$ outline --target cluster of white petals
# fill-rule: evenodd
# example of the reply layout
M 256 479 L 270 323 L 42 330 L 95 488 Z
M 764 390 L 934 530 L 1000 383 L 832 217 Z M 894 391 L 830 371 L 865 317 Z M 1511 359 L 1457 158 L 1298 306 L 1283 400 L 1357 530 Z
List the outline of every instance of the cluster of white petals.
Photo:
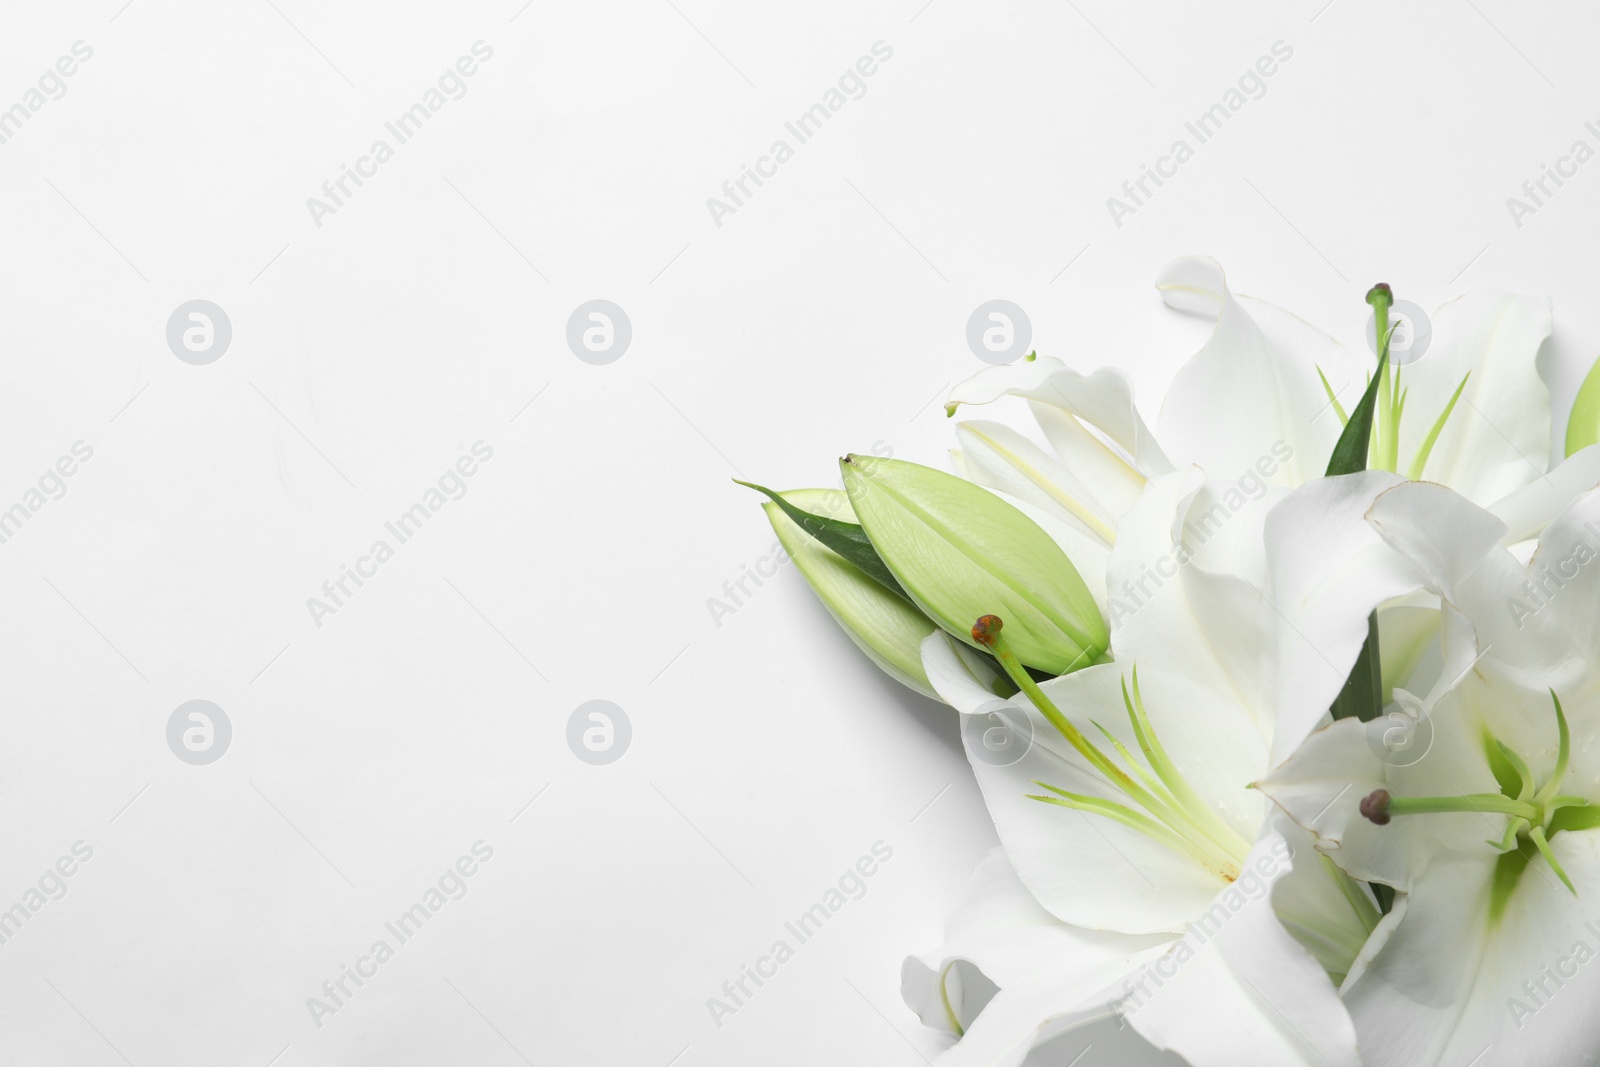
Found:
M 1195 1066 L 1591 1064 L 1600 1053 L 1600 1016 L 1586 1002 L 1599 988 L 1600 842 L 1600 714 L 1600 491 L 1600 445 L 1552 463 L 1550 400 L 1539 357 L 1552 325 L 1548 300 L 1495 291 L 1470 292 L 1435 311 L 1428 353 L 1403 367 L 1404 415 L 1391 426 L 1390 468 L 1324 478 L 1330 455 L 1376 361 L 1364 345 L 1346 346 L 1280 308 L 1230 292 L 1215 261 L 1191 258 L 1172 263 L 1157 283 L 1168 306 L 1215 320 L 1207 341 L 1177 374 L 1153 431 L 1139 415 L 1128 379 L 1114 368 L 1082 373 L 1051 357 L 983 370 L 950 394 L 954 415 L 1014 397 L 1031 411 L 1033 427 L 977 419 L 958 423 L 955 471 L 1031 516 L 1065 550 L 1109 622 L 1110 648 L 1095 664 L 1026 688 L 1002 703 L 968 648 L 935 629 L 921 645 L 927 686 L 963 715 L 987 717 L 1027 740 L 1019 755 L 1000 759 L 969 742 L 970 761 L 1001 843 L 979 868 L 942 947 L 904 962 L 903 997 L 924 1023 L 951 1035 L 940 1065 L 1015 1065 L 1053 1038 L 1112 1015 Z M 1385 717 L 1331 719 L 1377 614 Z M 1424 798 L 1495 797 L 1428 814 Z M 1372 798 L 1393 796 L 1395 817 L 1379 826 Z

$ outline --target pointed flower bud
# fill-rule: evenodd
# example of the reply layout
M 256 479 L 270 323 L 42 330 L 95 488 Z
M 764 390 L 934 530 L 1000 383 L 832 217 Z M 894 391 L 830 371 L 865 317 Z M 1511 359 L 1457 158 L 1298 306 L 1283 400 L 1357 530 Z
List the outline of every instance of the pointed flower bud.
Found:
M 1107 625 L 1083 579 L 1057 542 L 1020 510 L 986 490 L 949 474 L 908 462 L 852 455 L 842 461 L 843 478 L 856 516 L 889 570 L 922 611 L 949 633 L 977 648 L 972 620 L 990 613 L 1005 618 L 1009 645 L 1023 664 L 1058 675 L 1089 665 L 1105 653 L 1109 640 Z
M 909 602 L 806 533 L 773 502 L 762 505 L 785 551 L 830 613 L 862 651 L 891 677 L 928 697 L 939 700 L 923 669 L 920 648 L 922 640 L 939 628 Z M 845 494 L 837 490 L 805 489 L 782 493 L 783 498 L 808 513 L 849 522 L 856 522 Z

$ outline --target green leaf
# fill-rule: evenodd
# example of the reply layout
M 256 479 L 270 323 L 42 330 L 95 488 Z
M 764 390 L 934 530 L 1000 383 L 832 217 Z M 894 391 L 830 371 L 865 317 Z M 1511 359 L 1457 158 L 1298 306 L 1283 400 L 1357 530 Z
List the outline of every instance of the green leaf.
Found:
M 1368 449 L 1372 434 L 1374 415 L 1380 383 L 1386 380 L 1387 338 L 1376 372 L 1352 411 L 1332 452 L 1326 472 L 1328 477 L 1359 472 L 1367 469 Z
M 1375 610 L 1368 617 L 1368 634 L 1345 685 L 1330 707 L 1330 714 L 1335 720 L 1352 717 L 1366 723 L 1378 717 L 1385 703 L 1377 615 Z M 1351 413 L 1333 450 L 1326 472 L 1329 477 L 1360 472 L 1368 468 L 1368 451 L 1373 435 L 1374 415 L 1380 383 L 1387 383 L 1386 369 L 1389 337 L 1385 336 L 1381 342 L 1377 369 Z M 1380 883 L 1370 883 L 1381 912 L 1387 914 L 1392 910 L 1394 890 Z M 1387 317 L 1380 313 L 1378 322 L 1382 323 Z
M 1568 419 L 1565 447 L 1565 456 L 1570 456 L 1585 447 L 1600 442 L 1600 360 L 1597 360 L 1586 377 L 1576 397 Z
M 763 486 L 734 479 L 736 483 L 755 490 L 767 496 L 782 510 L 784 514 L 808 534 L 839 555 L 865 574 L 910 603 L 911 599 L 881 559 L 864 530 L 860 525 L 813 514 L 805 511 L 788 501 L 780 494 Z
M 1345 685 L 1330 707 L 1330 713 L 1334 719 L 1354 717 L 1363 722 L 1373 721 L 1383 708 L 1383 688 L 1377 616 L 1375 610 L 1368 619 L 1368 635 Z M 1333 450 L 1326 472 L 1329 477 L 1360 472 L 1367 469 L 1368 453 L 1380 383 L 1387 382 L 1386 370 L 1389 337 L 1385 336 L 1381 345 L 1378 366 L 1364 393 L 1355 406 Z
M 1342 690 L 1336 697 L 1329 710 L 1334 720 L 1353 717 L 1364 723 L 1376 719 L 1384 706 L 1380 646 L 1376 611 L 1368 618 L 1368 635 Z
M 939 627 L 905 599 L 870 578 L 850 562 L 809 535 L 774 502 L 762 505 L 782 546 L 828 611 L 867 656 L 894 679 L 932 699 L 939 699 L 922 666 L 921 643 Z M 795 507 L 854 518 L 845 494 L 839 490 L 812 489 L 789 491 L 781 495 Z M 969 651 L 969 666 L 986 658 Z

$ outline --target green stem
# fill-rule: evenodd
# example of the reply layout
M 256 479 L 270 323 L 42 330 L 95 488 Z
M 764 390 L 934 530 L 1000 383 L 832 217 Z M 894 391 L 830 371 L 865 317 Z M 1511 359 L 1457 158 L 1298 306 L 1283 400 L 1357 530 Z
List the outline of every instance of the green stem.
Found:
M 1213 807 L 1201 798 L 1174 764 L 1162 745 L 1148 717 L 1139 687 L 1138 669 L 1136 664 L 1132 671 L 1132 692 L 1130 698 L 1128 681 L 1124 679 L 1122 685 L 1124 702 L 1139 745 L 1151 767 L 1165 784 L 1179 806 L 1187 812 L 1197 812 L 1199 817 L 1191 819 L 1211 840 L 1230 854 L 1242 858 L 1249 852 L 1249 844 L 1217 815 Z
M 1373 466 L 1385 470 L 1385 464 L 1390 448 L 1389 438 L 1393 431 L 1392 420 L 1392 394 L 1391 377 L 1387 362 L 1382 357 L 1387 351 L 1389 340 L 1388 314 L 1389 306 L 1385 300 L 1373 301 L 1375 320 L 1375 338 L 1379 347 L 1380 358 L 1379 375 L 1379 388 L 1377 400 L 1377 417 L 1374 421 L 1372 446 Z
M 1001 666 L 1041 713 L 1089 764 L 1126 795 L 1169 825 L 1180 822 L 1193 825 L 1181 810 L 1167 803 L 1143 786 L 1103 753 L 1070 722 L 1026 671 L 996 629 L 989 637 L 987 642 Z
M 1533 804 L 1509 798 L 1501 794 L 1465 794 L 1455 797 L 1389 797 L 1387 811 L 1391 816 L 1456 812 L 1473 812 L 1503 814 L 1525 819 L 1534 824 L 1542 820 L 1542 810 Z
M 1235 833 L 1219 834 L 1219 828 L 1206 822 L 1216 820 L 1208 805 L 1200 805 L 1198 815 L 1172 790 L 1155 790 L 1134 779 L 1079 731 L 1026 671 L 1001 634 L 1002 621 L 994 616 L 984 616 L 972 627 L 973 638 L 990 650 L 1006 673 L 1046 719 L 1092 767 L 1121 792 L 1146 810 L 1153 819 L 1111 801 L 1068 793 L 1046 783 L 1038 783 L 1058 796 L 1034 798 L 1111 817 L 1199 860 L 1205 866 L 1231 881 L 1239 875 L 1239 858 L 1249 850 Z M 1134 726 L 1146 755 L 1152 750 L 1137 719 Z M 1154 769 L 1164 782 L 1169 776 L 1159 763 Z M 1117 749 L 1133 764 L 1127 749 L 1118 743 Z M 1148 772 L 1134 765 L 1141 778 L 1148 778 Z
M 1334 881 L 1341 894 L 1369 935 L 1382 917 L 1374 901 L 1361 891 L 1359 883 L 1339 869 L 1326 854 L 1317 853 L 1325 870 Z

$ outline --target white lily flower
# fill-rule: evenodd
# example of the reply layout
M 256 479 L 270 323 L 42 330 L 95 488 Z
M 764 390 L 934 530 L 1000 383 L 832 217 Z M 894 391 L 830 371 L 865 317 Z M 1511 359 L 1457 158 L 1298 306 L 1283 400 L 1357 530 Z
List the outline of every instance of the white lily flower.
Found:
M 1358 1064 L 1354 1032 L 1328 975 L 1344 976 L 1380 917 L 1368 892 L 1318 858 L 1301 830 L 1273 821 L 1269 804 L 1248 785 L 1269 770 L 1280 701 L 1309 702 L 1325 714 L 1365 639 L 1365 629 L 1330 624 L 1350 591 L 1337 586 L 1305 593 L 1297 627 L 1270 609 L 1261 588 L 1273 574 L 1262 544 L 1263 515 L 1281 491 L 1249 496 L 1191 470 L 1155 476 L 1121 520 L 1108 568 L 1109 590 L 1132 589 L 1137 599 L 1126 612 L 1111 608 L 1114 661 L 1036 684 L 1014 666 L 1000 625 L 974 627 L 1024 692 L 1006 712 L 939 640 L 924 643 L 924 670 L 941 697 L 969 716 L 989 717 L 1030 739 L 1021 758 L 995 758 L 969 739 L 969 758 L 1017 879 L 1059 927 L 1022 907 L 1023 921 L 982 932 L 967 924 L 944 950 L 907 964 L 905 996 L 925 1021 L 965 1035 L 948 1055 L 950 1064 L 1017 1064 L 1031 1047 L 1114 1006 L 1140 1034 L 1198 1065 Z M 1310 639 L 1330 661 L 1287 680 L 1276 669 L 1279 647 Z M 1272 517 L 1287 537 L 1308 536 L 1323 525 L 1325 505 Z M 1367 499 L 1399 479 L 1377 472 L 1313 487 L 1364 485 Z M 1199 521 L 1232 492 L 1245 503 L 1218 528 Z M 1014 953 L 1027 925 L 1037 943 L 1080 946 L 1070 952 Z M 1388 587 L 1368 584 L 1363 596 L 1387 595 Z M 1151 962 L 1152 939 L 1166 950 Z
M 1395 554 L 1408 562 L 1443 604 L 1443 655 L 1436 684 L 1420 699 L 1396 693 L 1409 710 L 1366 724 L 1346 719 L 1318 731 L 1259 787 L 1317 839 L 1316 847 L 1357 879 L 1391 885 L 1400 893 L 1342 988 L 1366 1063 L 1375 1067 L 1453 1065 L 1590 1065 L 1600 1047 L 1600 1015 L 1592 1007 L 1600 987 L 1600 861 L 1600 643 L 1600 489 L 1581 496 L 1545 529 L 1528 564 L 1503 547 L 1508 529 L 1497 517 L 1442 486 L 1403 484 L 1380 495 L 1369 509 L 1349 500 L 1344 520 L 1359 508 Z M 1385 730 L 1401 730 L 1418 742 L 1402 759 L 1385 744 Z
M 1007 395 L 1025 398 L 1054 456 L 1015 431 L 992 421 L 959 424 L 957 467 L 967 478 L 1051 512 L 1109 547 L 1114 542 L 1116 522 L 1135 503 L 1147 477 L 1174 469 L 1134 407 L 1131 385 L 1122 371 L 1105 367 L 1087 376 L 1066 367 L 1058 358 L 1032 358 L 1012 365 L 987 368 L 953 388 L 945 408 L 952 415 L 961 404 L 984 405 Z
M 1085 376 L 1048 357 L 985 369 L 952 390 L 946 411 L 1017 395 L 1026 399 L 1054 455 L 1015 431 L 990 421 L 960 424 L 956 468 L 965 477 L 1051 512 L 1108 546 L 1114 543 L 1117 522 L 1134 501 L 1146 477 L 1197 464 L 1215 479 L 1240 478 L 1253 469 L 1269 484 L 1292 488 L 1322 477 L 1346 413 L 1365 387 L 1376 357 L 1354 351 L 1282 308 L 1230 291 L 1220 264 L 1207 257 L 1184 257 L 1166 266 L 1156 284 L 1168 306 L 1215 321 L 1209 340 L 1178 372 L 1164 402 L 1155 434 L 1138 416 L 1126 376 L 1108 367 Z M 1505 519 L 1512 540 L 1531 539 L 1577 494 L 1600 480 L 1600 447 L 1585 447 L 1552 468 L 1550 397 L 1537 365 L 1538 352 L 1553 328 L 1549 299 L 1483 289 L 1463 295 L 1433 313 L 1431 344 L 1419 359 L 1390 369 L 1381 385 L 1370 467 L 1446 484 Z
M 1600 449 L 1585 447 L 1552 469 L 1550 396 L 1537 364 L 1538 350 L 1553 330 L 1549 299 L 1482 289 L 1465 294 L 1433 312 L 1431 344 L 1418 359 L 1392 368 L 1380 388 L 1375 439 L 1369 466 L 1444 484 L 1508 521 L 1508 538 L 1531 538 L 1577 494 L 1600 480 Z M 1363 390 L 1374 359 L 1364 352 L 1358 356 L 1286 311 L 1229 290 L 1221 265 L 1206 257 L 1185 257 L 1167 266 L 1156 284 L 1169 306 L 1213 319 L 1216 326 L 1203 348 L 1179 371 L 1162 407 L 1158 436 L 1176 462 L 1195 463 L 1223 477 L 1279 441 L 1288 441 L 1298 462 L 1285 463 L 1279 484 L 1298 485 L 1318 477 L 1342 428 L 1343 414 Z
M 1064 924 L 1042 908 L 1018 878 L 1002 850 L 996 848 L 973 873 L 966 897 L 948 922 L 945 945 L 926 956 L 906 958 L 902 970 L 902 995 L 926 1025 L 963 1039 L 940 1064 L 1020 1063 L 1031 1048 L 1111 1013 L 1094 999 L 1137 967 L 1160 958 L 1171 945 L 1170 935 L 1131 936 L 1084 929 Z

